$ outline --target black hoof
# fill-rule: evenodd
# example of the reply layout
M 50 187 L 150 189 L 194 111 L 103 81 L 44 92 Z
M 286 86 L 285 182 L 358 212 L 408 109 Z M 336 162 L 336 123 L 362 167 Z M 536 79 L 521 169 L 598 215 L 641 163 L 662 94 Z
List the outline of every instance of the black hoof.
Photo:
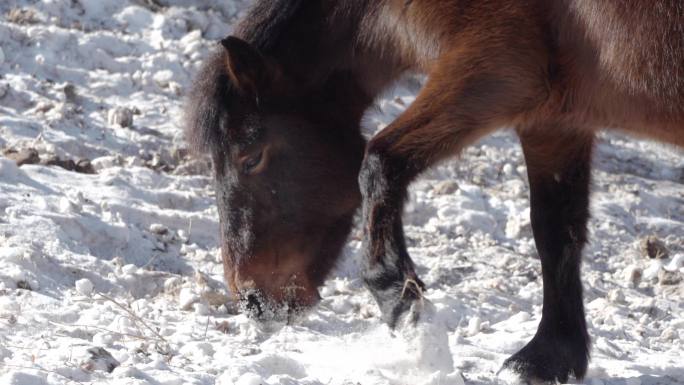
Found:
M 562 340 L 556 338 L 535 336 L 529 343 L 518 352 L 504 362 L 503 368 L 511 370 L 517 373 L 523 381 L 529 384 L 544 384 L 567 383 L 571 376 L 581 380 L 586 373 L 588 362 L 588 352 L 585 344 L 580 337 L 578 341 Z
M 423 295 L 424 287 L 424 283 L 417 278 L 408 278 L 402 283 L 381 289 L 373 288 L 372 284 L 369 287 L 379 306 L 382 314 L 382 320 L 388 324 L 393 330 L 400 322 L 408 324 L 414 325 L 420 320 L 423 309 L 426 307 L 427 301 Z

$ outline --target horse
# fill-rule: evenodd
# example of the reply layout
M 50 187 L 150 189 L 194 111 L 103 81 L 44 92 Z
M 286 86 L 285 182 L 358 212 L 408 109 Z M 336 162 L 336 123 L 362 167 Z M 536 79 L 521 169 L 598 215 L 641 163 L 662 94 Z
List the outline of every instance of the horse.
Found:
M 655 0 L 646 7 L 638 0 L 526 0 L 257 0 L 246 16 L 205 62 L 195 81 L 186 106 L 186 134 L 193 149 L 212 155 L 226 283 L 248 313 L 260 319 L 282 319 L 314 305 L 319 299 L 318 289 L 337 260 L 360 207 L 363 219 L 364 249 L 363 280 L 378 304 L 384 321 L 394 327 L 402 317 L 420 318 L 425 287 L 407 251 L 401 218 L 408 185 L 423 171 L 501 127 L 513 127 L 520 140 L 528 172 L 531 207 L 531 222 L 543 278 L 543 304 L 541 321 L 532 340 L 503 363 L 527 381 L 566 381 L 572 376 L 581 380 L 586 373 L 590 353 L 580 278 L 582 251 L 587 239 L 592 148 L 598 129 L 612 129 L 684 147 L 684 4 L 678 0 Z M 366 143 L 360 132 L 362 116 L 380 93 L 409 70 L 426 74 L 426 81 L 413 103 L 395 120 Z

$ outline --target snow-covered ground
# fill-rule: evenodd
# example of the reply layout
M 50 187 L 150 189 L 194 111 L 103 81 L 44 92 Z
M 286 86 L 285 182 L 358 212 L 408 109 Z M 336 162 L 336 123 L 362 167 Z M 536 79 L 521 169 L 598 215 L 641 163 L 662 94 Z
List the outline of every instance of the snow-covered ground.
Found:
M 322 290 L 322 303 L 297 325 L 263 325 L 248 319 L 227 305 L 218 250 L 218 222 L 211 179 L 206 163 L 186 156 L 179 122 L 183 97 L 200 62 L 217 39 L 224 37 L 249 1 L 171 0 L 3 0 L 0 4 L 0 148 L 8 157 L 0 157 L 0 384 L 32 385 L 37 384 L 307 384 L 491 384 L 505 381 L 495 375 L 503 361 L 533 337 L 540 316 L 541 280 L 530 229 L 525 168 L 516 138 L 505 130 L 468 149 L 460 160 L 448 162 L 425 175 L 412 188 L 405 221 L 410 250 L 429 289 L 427 296 L 436 308 L 433 322 L 393 332 L 378 320 L 378 309 L 358 278 L 359 232 L 352 234 L 342 262 Z M 684 384 L 684 155 L 681 150 L 607 134 L 596 147 L 590 245 L 586 248 L 584 269 L 587 315 L 594 348 L 587 384 Z M 367 119 L 369 133 L 387 124 L 410 103 L 419 83 L 408 80 L 379 102 Z M 659 238 L 670 252 L 666 259 L 648 259 L 639 245 L 650 234 Z M 35 163 L 36 154 L 11 152 L 35 148 L 41 163 L 17 166 L 13 159 L 24 157 Z

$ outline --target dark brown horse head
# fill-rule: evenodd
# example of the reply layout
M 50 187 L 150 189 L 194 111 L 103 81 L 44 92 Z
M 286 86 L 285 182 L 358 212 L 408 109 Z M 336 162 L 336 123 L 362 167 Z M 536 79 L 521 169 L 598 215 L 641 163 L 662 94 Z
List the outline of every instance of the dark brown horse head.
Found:
M 208 59 L 198 76 L 188 102 L 186 114 L 188 138 L 195 149 L 210 154 L 213 160 L 221 230 L 222 253 L 227 283 L 249 312 L 263 318 L 281 318 L 296 309 L 313 305 L 319 298 L 318 289 L 331 269 L 345 242 L 360 200 L 357 177 L 363 155 L 364 141 L 359 131 L 360 113 L 351 113 L 341 106 L 339 98 L 348 96 L 344 89 L 351 87 L 342 73 L 329 75 L 325 86 L 309 87 L 242 40 L 230 36 L 222 42 L 223 47 Z

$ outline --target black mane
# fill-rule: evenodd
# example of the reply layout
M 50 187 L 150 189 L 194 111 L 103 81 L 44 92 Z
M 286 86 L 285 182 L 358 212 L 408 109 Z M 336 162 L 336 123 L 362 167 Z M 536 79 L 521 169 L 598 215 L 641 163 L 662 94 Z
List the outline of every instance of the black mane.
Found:
M 261 52 L 267 54 L 273 51 L 278 43 L 280 38 L 284 31 L 291 23 L 305 2 L 305 0 L 259 0 L 250 10 L 245 19 L 236 27 L 235 35 L 250 43 Z
M 198 153 L 214 153 L 220 149 L 226 138 L 220 124 L 221 116 L 228 107 L 229 99 L 232 92 L 232 87 L 225 66 L 226 60 L 224 51 L 217 49 L 205 61 L 195 78 L 184 107 L 184 129 L 186 138 L 192 150 Z
M 226 71 L 226 58 L 224 49 L 219 46 L 206 60 L 196 77 L 185 106 L 185 131 L 186 137 L 192 149 L 200 153 L 215 153 L 221 150 L 222 146 L 225 142 L 226 134 L 221 126 L 221 119 L 235 93 Z M 235 30 L 235 35 L 250 43 L 262 53 L 267 55 L 275 49 L 282 35 L 304 4 L 306 0 L 258 0 Z

